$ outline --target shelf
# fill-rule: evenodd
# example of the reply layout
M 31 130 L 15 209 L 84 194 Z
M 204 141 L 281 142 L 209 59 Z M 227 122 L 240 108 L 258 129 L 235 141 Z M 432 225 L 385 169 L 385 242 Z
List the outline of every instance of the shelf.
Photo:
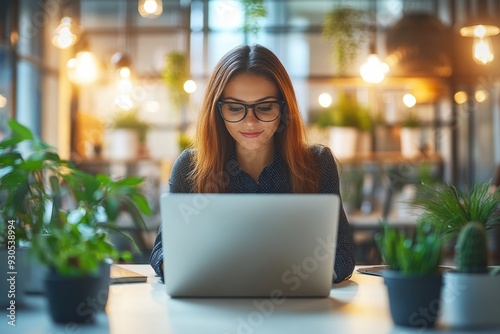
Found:
M 361 153 L 351 158 L 338 159 L 341 164 L 358 164 L 365 163 L 388 164 L 405 164 L 426 163 L 439 164 L 443 163 L 443 157 L 439 154 L 422 155 L 412 158 L 404 157 L 398 152 L 377 152 L 375 153 Z

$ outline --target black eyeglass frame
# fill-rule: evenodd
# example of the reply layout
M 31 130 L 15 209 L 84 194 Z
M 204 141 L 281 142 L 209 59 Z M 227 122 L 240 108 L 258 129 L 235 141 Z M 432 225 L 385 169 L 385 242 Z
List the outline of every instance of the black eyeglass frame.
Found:
M 247 104 L 239 102 L 235 102 L 231 101 L 232 102 L 222 101 L 218 101 L 217 104 L 218 109 L 221 116 L 225 121 L 232 123 L 236 123 L 240 122 L 245 119 L 246 116 L 249 108 L 252 108 L 254 112 L 255 117 L 260 121 L 263 122 L 272 122 L 279 118 L 281 115 L 285 102 L 284 100 L 280 100 L 274 101 L 264 101 L 252 104 Z M 278 103 L 279 105 L 280 110 L 277 116 L 272 120 L 262 120 L 260 119 L 255 111 L 255 107 L 260 104 L 264 104 L 266 103 Z M 240 120 L 236 121 L 232 121 L 225 119 L 222 110 L 222 106 L 226 104 L 238 104 L 244 106 L 245 110 L 243 117 Z

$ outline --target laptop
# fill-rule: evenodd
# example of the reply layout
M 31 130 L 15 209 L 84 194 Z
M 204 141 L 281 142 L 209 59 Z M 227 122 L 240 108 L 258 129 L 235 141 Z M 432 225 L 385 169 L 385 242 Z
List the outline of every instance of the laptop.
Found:
M 328 194 L 190 194 L 166 193 L 161 196 L 161 209 L 164 259 L 164 281 L 167 293 L 173 297 L 258 297 L 267 298 L 296 297 L 328 297 L 332 284 L 340 201 L 338 195 Z

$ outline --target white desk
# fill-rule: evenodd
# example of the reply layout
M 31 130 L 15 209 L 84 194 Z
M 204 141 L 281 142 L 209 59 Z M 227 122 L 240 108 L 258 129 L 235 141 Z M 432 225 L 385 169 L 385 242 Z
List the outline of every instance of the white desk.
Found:
M 4 309 L 0 321 L 0 333 L 52 334 L 73 333 L 110 333 L 117 334 L 140 333 L 214 333 L 221 334 L 298 333 L 302 334 L 315 333 L 390 333 L 394 334 L 423 333 L 424 331 L 393 326 L 388 307 L 385 287 L 382 278 L 354 273 L 351 280 L 333 286 L 329 298 L 317 299 L 285 299 L 282 304 L 269 307 L 271 301 L 266 299 L 173 299 L 166 295 L 165 286 L 159 283 L 150 265 L 126 265 L 125 267 L 148 275 L 148 282 L 112 285 L 106 312 L 99 314 L 94 325 L 59 325 L 52 323 L 46 307 L 46 300 L 41 296 L 29 296 L 27 299 L 29 307 L 17 311 L 16 328 L 8 326 Z M 424 333 L 477 333 L 475 332 L 458 332 L 441 329 L 428 330 Z M 499 333 L 500 329 L 489 331 L 480 331 L 481 334 Z M 260 309 L 256 307 L 260 303 L 267 303 L 268 307 Z

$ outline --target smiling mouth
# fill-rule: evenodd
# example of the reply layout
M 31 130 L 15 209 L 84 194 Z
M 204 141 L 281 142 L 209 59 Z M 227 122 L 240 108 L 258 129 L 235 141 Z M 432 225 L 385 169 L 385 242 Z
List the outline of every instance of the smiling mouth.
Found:
M 243 136 L 247 138 L 254 138 L 259 136 L 262 132 L 263 131 L 258 131 L 260 132 L 240 132 L 242 135 Z

